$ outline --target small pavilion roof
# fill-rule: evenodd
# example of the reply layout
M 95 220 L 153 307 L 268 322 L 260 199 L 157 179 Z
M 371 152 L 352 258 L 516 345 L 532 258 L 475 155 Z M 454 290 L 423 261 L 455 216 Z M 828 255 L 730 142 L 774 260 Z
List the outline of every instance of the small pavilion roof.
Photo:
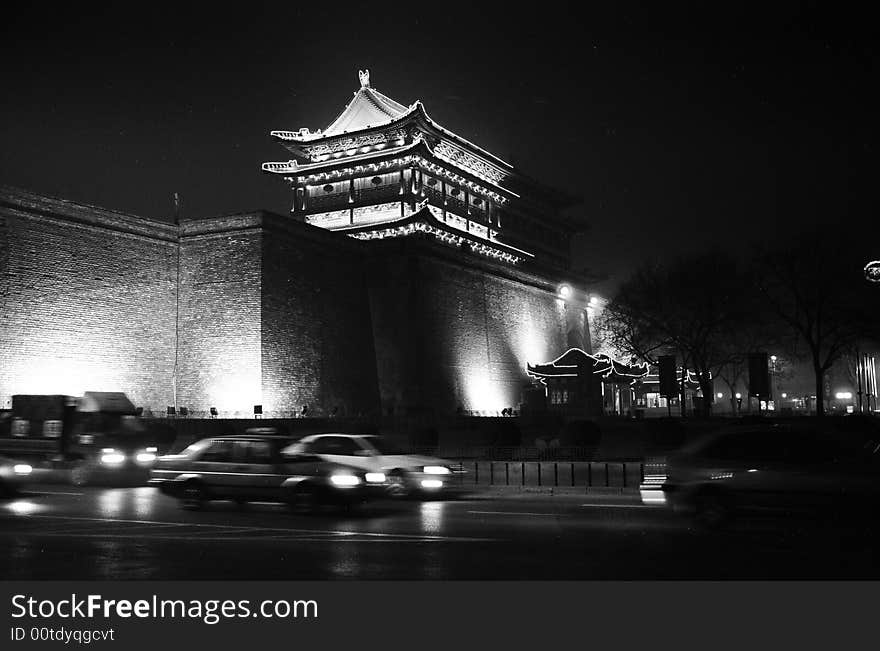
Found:
M 648 364 L 637 364 L 629 365 L 614 359 L 605 354 L 591 355 L 578 348 L 571 348 L 553 361 L 542 364 L 527 364 L 527 372 L 531 375 L 540 379 L 551 377 L 578 377 L 590 373 L 601 376 L 604 380 L 630 383 L 637 379 L 647 377 L 649 370 Z

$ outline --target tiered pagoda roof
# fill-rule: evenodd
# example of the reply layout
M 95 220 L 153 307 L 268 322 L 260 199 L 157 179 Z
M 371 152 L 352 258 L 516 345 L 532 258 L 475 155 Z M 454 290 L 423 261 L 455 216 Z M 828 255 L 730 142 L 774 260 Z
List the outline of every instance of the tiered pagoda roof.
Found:
M 575 197 L 542 185 L 515 170 L 509 163 L 432 121 L 419 100 L 406 107 L 371 86 L 369 71 L 360 71 L 360 88 L 340 113 L 324 130 L 272 131 L 271 135 L 291 153 L 291 160 L 263 163 L 263 171 L 284 177 L 295 192 L 293 212 L 311 224 L 343 232 L 362 239 L 399 236 L 417 230 L 459 245 L 476 239 L 480 244 L 470 248 L 514 264 L 537 257 L 524 249 L 536 247 L 544 264 L 565 265 L 569 236 L 577 227 L 560 214 L 563 207 L 576 203 Z
M 435 138 L 426 137 L 427 133 L 419 135 L 431 144 L 439 144 L 440 140 L 447 139 L 478 156 L 480 160 L 473 160 L 464 157 L 462 152 L 445 147 L 436 152 L 440 157 L 448 156 L 466 168 L 472 167 L 478 172 L 496 182 L 513 172 L 513 166 L 465 139 L 442 127 L 428 116 L 420 100 L 407 107 L 392 99 L 370 86 L 368 71 L 362 71 L 360 75 L 361 87 L 339 115 L 326 129 L 312 132 L 306 127 L 296 131 L 271 131 L 270 135 L 276 138 L 297 158 L 293 161 L 287 161 L 292 171 L 297 171 L 302 160 L 321 162 L 334 158 L 350 157 L 363 152 L 363 146 L 353 151 L 338 146 L 347 144 L 343 137 L 356 135 L 364 137 L 389 127 L 399 127 L 412 124 L 422 127 Z M 273 163 L 267 163 L 262 167 L 266 172 L 283 173 L 280 169 L 269 167 Z M 376 151 L 380 148 L 372 148 L 368 151 Z M 401 144 L 408 139 L 402 138 Z

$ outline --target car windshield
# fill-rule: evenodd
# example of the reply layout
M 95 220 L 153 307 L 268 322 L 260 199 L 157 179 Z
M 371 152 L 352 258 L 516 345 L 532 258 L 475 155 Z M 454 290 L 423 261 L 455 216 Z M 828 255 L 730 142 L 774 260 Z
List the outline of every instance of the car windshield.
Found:
M 304 453 L 305 449 L 305 444 L 301 442 L 297 442 L 288 446 L 281 450 L 281 454 L 287 456 L 295 456 Z
M 364 436 L 364 440 L 375 449 L 380 455 L 402 455 L 407 453 L 405 452 L 390 442 L 388 440 L 378 436 Z
M 204 439 L 193 443 L 180 452 L 180 454 L 188 456 L 199 453 L 211 444 L 212 440 L 210 439 Z

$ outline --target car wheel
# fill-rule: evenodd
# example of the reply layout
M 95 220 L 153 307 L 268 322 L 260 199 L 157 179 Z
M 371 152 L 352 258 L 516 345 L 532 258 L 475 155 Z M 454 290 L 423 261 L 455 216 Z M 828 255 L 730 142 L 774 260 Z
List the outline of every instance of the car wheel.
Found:
M 70 475 L 71 483 L 76 486 L 82 487 L 88 485 L 92 476 L 92 470 L 88 463 L 84 462 L 79 462 L 71 470 Z
M 180 502 L 183 508 L 189 510 L 198 510 L 202 508 L 207 500 L 207 494 L 201 483 L 196 481 L 187 481 L 181 492 Z
M 304 482 L 293 488 L 288 503 L 292 511 L 296 513 L 303 513 L 307 514 L 314 513 L 320 507 L 321 501 L 318 487 L 311 483 Z
M 728 499 L 722 494 L 716 491 L 703 491 L 696 496 L 695 501 L 695 516 L 698 523 L 701 526 L 708 529 L 718 529 L 727 523 L 732 517 L 731 506 Z
M 387 477 L 389 485 L 388 492 L 390 496 L 397 498 L 407 498 L 412 494 L 412 490 L 405 472 L 399 469 L 397 469 L 390 472 Z

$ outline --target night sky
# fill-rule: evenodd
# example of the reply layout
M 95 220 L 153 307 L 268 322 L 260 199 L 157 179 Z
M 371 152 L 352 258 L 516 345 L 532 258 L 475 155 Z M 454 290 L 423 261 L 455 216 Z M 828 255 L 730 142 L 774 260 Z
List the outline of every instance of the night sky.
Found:
M 611 274 L 610 288 L 638 261 L 716 245 L 741 251 L 755 238 L 780 242 L 810 224 L 827 223 L 829 236 L 864 240 L 877 234 L 876 152 L 877 58 L 873 20 L 856 12 L 810 5 L 679 7 L 616 5 L 614 10 L 549 4 L 481 6 L 429 3 L 333 5 L 324 10 L 298 8 L 296 3 L 166 6 L 151 3 L 115 8 L 20 9 L 5 17 L 2 37 L 0 117 L 0 183 L 159 219 L 170 219 L 174 191 L 182 194 L 184 217 L 205 216 L 259 208 L 285 213 L 292 202 L 282 179 L 260 173 L 261 162 L 290 158 L 267 134 L 271 129 L 326 128 L 358 88 L 357 69 L 370 68 L 373 87 L 407 105 L 420 98 L 432 118 L 544 182 L 583 196 L 583 203 L 571 212 L 589 225 L 589 232 L 575 239 L 576 265 Z

